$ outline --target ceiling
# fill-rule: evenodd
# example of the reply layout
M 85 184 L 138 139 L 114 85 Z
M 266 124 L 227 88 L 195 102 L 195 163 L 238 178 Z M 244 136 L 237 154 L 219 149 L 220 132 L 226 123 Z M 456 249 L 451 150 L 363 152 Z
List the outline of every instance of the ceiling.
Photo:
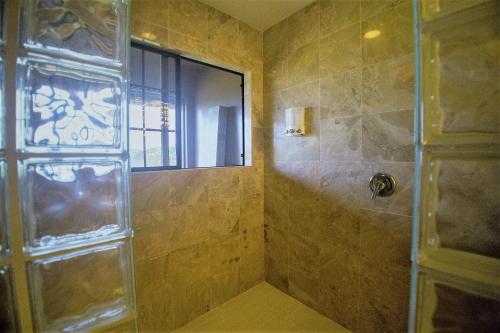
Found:
M 217 9 L 238 19 L 259 30 L 264 31 L 275 24 L 294 13 L 303 8 L 309 4 L 314 2 L 316 0 L 199 0 L 202 2 Z

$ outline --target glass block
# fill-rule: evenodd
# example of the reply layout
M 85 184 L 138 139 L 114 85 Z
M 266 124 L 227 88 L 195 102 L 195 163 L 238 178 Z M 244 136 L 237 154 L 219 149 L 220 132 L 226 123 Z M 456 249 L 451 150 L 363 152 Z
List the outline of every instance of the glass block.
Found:
M 7 175 L 7 165 L 6 160 L 0 158 L 0 257 L 6 256 L 10 253 L 9 246 L 9 231 L 7 217 L 8 197 L 7 184 L 8 180 Z
M 466 9 L 491 0 L 420 0 L 422 16 L 423 20 L 427 20 L 446 15 L 462 10 Z
M 0 298 L 2 305 L 0 308 L 0 332 L 16 332 L 18 327 L 17 320 L 17 310 L 15 304 L 13 283 L 11 270 L 10 266 L 4 266 L 0 265 Z
M 67 56 L 106 63 L 125 64 L 127 32 L 127 1 L 119 0 L 65 1 L 40 0 L 36 1 L 24 0 L 23 2 L 21 23 L 22 41 L 25 47 L 45 50 L 59 55 L 63 54 Z
M 500 259 L 500 230 L 498 226 L 498 219 L 500 212 L 500 177 L 500 157 L 490 157 L 434 155 L 430 154 L 423 160 L 429 165 L 424 165 L 424 182 L 428 181 L 429 185 L 424 187 L 422 208 L 426 225 L 426 246 L 436 250 L 443 249 L 449 249 L 493 258 Z
M 6 9 L 7 11 L 6 4 L 7 0 L 0 0 L 0 43 L 4 43 L 5 42 L 6 26 Z
M 134 309 L 130 244 L 128 242 L 119 242 L 47 258 L 32 261 L 27 264 L 29 279 L 29 285 L 34 325 L 37 331 L 88 331 L 119 320 L 134 313 Z
M 500 102 L 500 62 L 498 62 L 498 22 L 500 22 L 500 11 L 497 3 L 468 10 L 444 19 L 428 22 L 424 27 L 422 33 L 422 77 L 424 113 L 424 144 L 456 144 L 495 143 L 500 139 L 500 120 L 498 109 Z
M 148 131 L 145 133 L 146 145 L 147 148 L 146 153 L 146 163 L 148 167 L 153 167 L 162 166 L 162 133 L 159 131 Z
M 18 129 L 21 134 L 18 139 L 18 149 L 36 152 L 89 152 L 93 151 L 112 152 L 119 152 L 122 148 L 122 140 L 126 124 L 122 108 L 124 104 L 124 91 L 120 73 L 88 65 L 82 70 L 80 65 L 72 62 L 51 63 L 50 61 L 39 58 L 21 58 L 19 71 L 22 73 L 18 83 L 21 93 L 19 102 L 21 106 L 18 110 Z
M 139 167 L 144 167 L 144 139 L 142 130 L 131 130 L 129 133 L 129 138 L 130 142 L 129 149 L 131 168 Z
M 5 149 L 5 116 L 4 95 L 4 67 L 3 52 L 0 52 L 0 151 L 6 150 Z
M 418 297 L 417 312 L 420 316 L 417 323 L 417 332 L 500 332 L 500 295 L 491 287 L 448 275 L 429 272 L 420 272 L 418 279 Z
M 79 245 L 84 245 L 123 236 L 129 234 L 130 228 L 128 217 L 128 169 L 125 161 L 114 159 L 85 159 L 69 158 L 56 160 L 40 159 L 28 159 L 19 163 L 20 185 L 20 191 L 22 198 L 22 219 L 24 224 L 25 240 L 25 251 L 29 253 L 48 252 Z

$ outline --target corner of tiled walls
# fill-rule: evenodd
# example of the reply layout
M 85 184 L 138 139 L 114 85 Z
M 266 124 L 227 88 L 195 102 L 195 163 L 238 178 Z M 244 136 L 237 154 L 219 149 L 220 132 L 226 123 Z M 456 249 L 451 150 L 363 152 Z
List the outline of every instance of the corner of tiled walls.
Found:
M 414 158 L 413 133 L 413 92 L 414 68 L 411 0 L 374 0 L 328 1 L 319 0 L 264 32 L 264 48 L 265 204 L 265 268 L 267 281 L 355 332 L 406 331 L 410 260 L 410 244 Z M 305 105 L 311 134 L 304 137 L 287 137 L 283 135 L 285 107 Z M 368 183 L 371 176 L 380 170 L 391 174 L 397 179 L 397 192 L 392 196 L 371 201 Z M 382 33 L 375 39 L 364 39 L 364 33 L 377 29 Z
M 140 331 L 167 331 L 182 325 L 264 280 L 263 212 L 264 208 L 263 175 L 264 141 L 262 93 L 262 33 L 239 21 L 199 2 L 190 0 L 132 0 L 132 35 L 140 37 L 146 32 L 156 35 L 156 42 L 166 48 L 204 60 L 244 71 L 249 74 L 251 91 L 251 102 L 246 104 L 246 112 L 252 114 L 252 167 L 243 167 L 181 170 L 132 174 L 135 231 L 136 275 L 137 279 L 138 327 Z

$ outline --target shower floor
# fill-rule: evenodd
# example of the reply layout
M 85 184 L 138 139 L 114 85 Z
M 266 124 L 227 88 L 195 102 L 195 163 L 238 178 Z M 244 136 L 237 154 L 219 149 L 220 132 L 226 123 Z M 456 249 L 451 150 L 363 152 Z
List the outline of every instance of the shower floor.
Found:
M 338 332 L 346 333 L 350 332 L 345 328 L 306 306 L 277 289 L 266 283 L 262 283 L 211 311 L 201 316 L 173 332 L 177 333 L 196 332 L 310 332 Z

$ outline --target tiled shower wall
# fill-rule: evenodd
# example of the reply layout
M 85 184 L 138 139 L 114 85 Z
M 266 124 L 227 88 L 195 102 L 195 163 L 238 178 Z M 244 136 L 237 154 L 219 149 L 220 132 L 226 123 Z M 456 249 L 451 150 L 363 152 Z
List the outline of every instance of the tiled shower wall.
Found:
M 132 174 L 134 211 L 137 295 L 138 313 L 138 329 L 164 331 L 180 326 L 253 286 L 264 279 L 263 228 L 264 197 L 263 192 L 262 41 L 262 34 L 241 22 L 216 10 L 195 1 L 186 0 L 172 1 L 149 1 L 133 0 L 131 17 L 132 35 L 143 38 L 155 36 L 154 41 L 163 47 L 206 61 L 244 71 L 249 74 L 246 83 L 251 89 L 251 100 L 245 99 L 247 115 L 252 114 L 252 121 L 246 120 L 246 124 L 252 124 L 253 162 L 252 167 L 181 170 Z
M 407 0 L 361 1 L 318 1 L 264 32 L 265 213 L 265 265 L 267 281 L 355 332 L 406 331 L 410 268 L 410 235 L 414 160 L 413 131 L 413 103 L 414 71 L 411 1 Z M 310 133 L 303 137 L 288 137 L 284 135 L 284 109 L 293 106 L 306 106 Z M 390 197 L 370 200 L 369 178 L 381 170 L 396 177 L 397 191 Z M 364 38 L 365 32 L 379 30 L 380 35 L 372 39 Z

